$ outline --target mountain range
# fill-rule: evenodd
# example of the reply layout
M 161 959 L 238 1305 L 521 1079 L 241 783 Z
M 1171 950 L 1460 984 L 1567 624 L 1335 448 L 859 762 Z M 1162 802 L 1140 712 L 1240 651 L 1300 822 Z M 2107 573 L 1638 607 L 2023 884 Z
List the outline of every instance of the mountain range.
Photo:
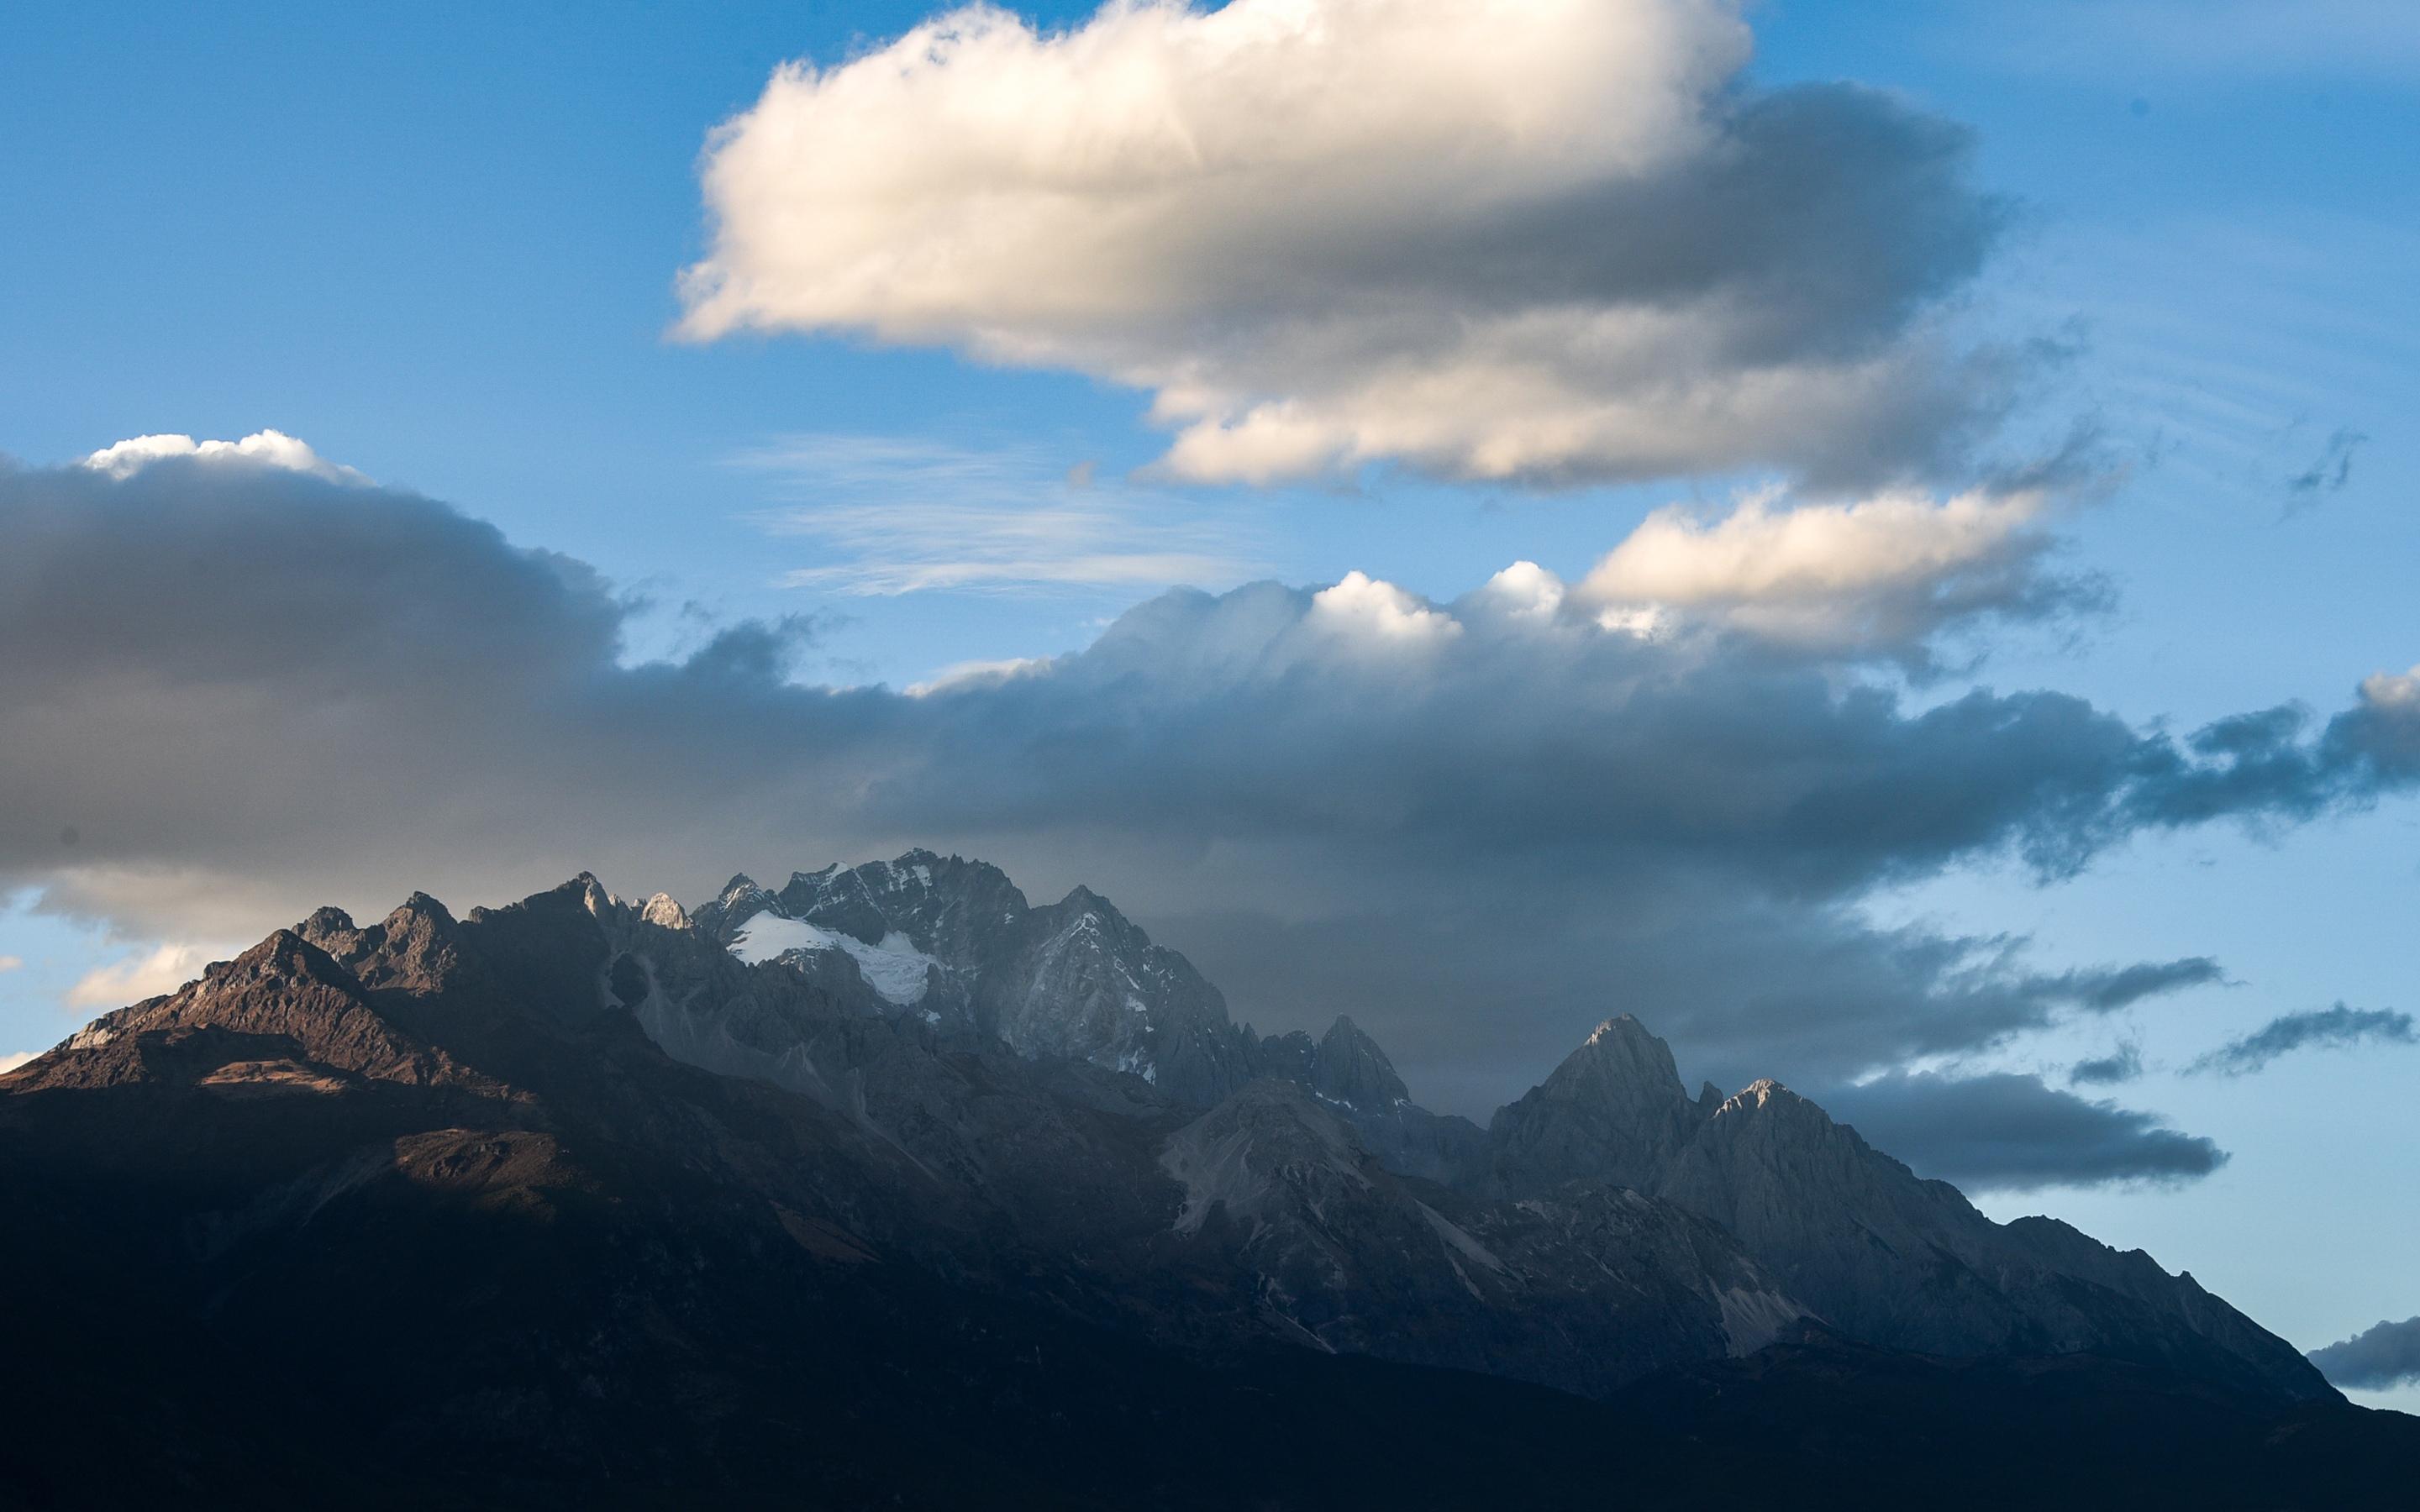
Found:
M 1193 966 L 1086 888 L 1036 907 L 994 866 L 920 851 L 764 887 L 742 875 L 700 905 L 616 899 L 592 877 L 462 918 L 420 893 L 374 924 L 324 908 L 172 994 L 111 1012 L 0 1081 L 0 1196 L 20 1219 L 0 1253 L 18 1361 L 5 1419 L 26 1429 L 0 1484 L 11 1504 L 1400 1506 L 1673 1504 L 1746 1474 L 1784 1477 L 1805 1505 L 1880 1505 L 1957 1476 L 1966 1504 L 2396 1505 L 2420 1456 L 2420 1422 L 2347 1404 L 2298 1351 L 2193 1281 L 2045 1217 L 1998 1225 L 1776 1082 L 1688 1093 L 1667 1047 L 1633 1017 L 1614 1017 L 1486 1126 L 1419 1108 L 1376 1041 L 1344 1017 L 1321 1034 L 1256 1035 Z

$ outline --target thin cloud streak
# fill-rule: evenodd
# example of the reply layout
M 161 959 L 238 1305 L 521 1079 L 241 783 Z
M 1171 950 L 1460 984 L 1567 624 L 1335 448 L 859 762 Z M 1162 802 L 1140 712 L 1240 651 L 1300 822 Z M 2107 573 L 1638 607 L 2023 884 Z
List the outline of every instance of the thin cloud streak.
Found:
M 2190 1073 L 2218 1072 L 2232 1077 L 2257 1073 L 2286 1055 L 2305 1049 L 2342 1049 L 2366 1044 L 2420 1044 L 2420 1029 L 2412 1014 L 2389 1010 L 2354 1010 L 2340 1002 L 2330 1008 L 2285 1015 L 2197 1058 L 2187 1069 Z
M 780 494 L 797 501 L 748 517 L 773 538 L 810 540 L 841 560 L 786 569 L 782 583 L 863 597 L 946 591 L 1011 594 L 1240 581 L 1261 570 L 1249 510 L 1206 508 L 1198 501 L 1098 478 L 1091 462 L 1056 470 L 1032 448 L 972 449 L 921 439 L 821 435 L 789 437 L 729 458 L 731 465 L 763 474 Z

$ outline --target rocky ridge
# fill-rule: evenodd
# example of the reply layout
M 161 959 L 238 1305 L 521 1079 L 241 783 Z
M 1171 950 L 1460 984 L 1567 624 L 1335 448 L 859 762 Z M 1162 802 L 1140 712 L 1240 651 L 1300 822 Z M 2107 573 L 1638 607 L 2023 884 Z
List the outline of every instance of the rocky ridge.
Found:
M 2301 1356 L 2192 1282 L 2048 1220 L 1993 1225 L 1947 1184 L 1924 1181 L 1785 1088 L 1762 1081 L 1729 1099 L 1686 1095 L 1668 1048 L 1630 1017 L 1613 1019 L 1486 1129 L 1419 1110 L 1374 1040 L 1342 1018 L 1324 1035 L 1255 1036 L 1188 964 L 1085 889 L 1036 909 L 993 867 L 917 851 L 893 862 L 798 874 L 777 892 L 741 878 L 704 905 L 617 901 L 589 876 L 510 907 L 455 918 L 419 894 L 372 926 L 324 909 L 178 993 L 119 1011 L 0 1082 L 17 1114 L 68 1093 L 138 1090 L 187 1119 L 241 1099 L 318 1123 L 401 1119 L 388 1134 L 322 1149 L 323 1166 L 186 1217 L 200 1231 L 242 1236 L 249 1213 L 290 1211 L 293 1185 L 348 1191 L 346 1171 L 407 1172 L 475 1159 L 596 1185 L 599 1149 L 700 1172 L 765 1211 L 770 1237 L 845 1262 L 878 1262 L 1181 1350 L 1278 1344 L 1481 1371 L 1602 1396 L 1662 1367 L 1751 1353 L 1803 1318 L 1870 1345 L 1950 1356 L 2090 1354 L 2173 1369 L 2267 1401 L 2333 1397 Z M 782 1132 L 734 1143 L 734 1119 Z

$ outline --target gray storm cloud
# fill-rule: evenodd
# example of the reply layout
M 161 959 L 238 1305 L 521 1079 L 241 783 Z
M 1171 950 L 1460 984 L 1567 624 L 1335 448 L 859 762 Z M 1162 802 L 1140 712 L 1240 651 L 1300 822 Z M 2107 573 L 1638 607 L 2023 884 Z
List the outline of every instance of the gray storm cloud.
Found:
M 2048 1088 L 2037 1076 L 2006 1072 L 1962 1077 L 1926 1072 L 1892 1072 L 1861 1085 L 1830 1089 L 1818 1100 L 1876 1145 L 1903 1160 L 1920 1175 L 1951 1181 L 1970 1193 L 2119 1181 L 2174 1182 L 2195 1180 L 2215 1170 L 2229 1157 L 2211 1140 L 2161 1126 L 2157 1116 Z
M 620 888 L 697 896 L 737 868 L 772 873 L 924 842 L 995 858 L 1039 890 L 1089 880 L 1195 956 L 1246 1014 L 1276 1027 L 1349 1012 L 1384 1035 L 1424 1096 L 1475 1109 L 1522 1088 L 1608 1011 L 1647 1014 L 1699 1074 L 1777 1073 L 1814 1087 L 2216 980 L 2208 959 L 2037 971 L 2017 941 L 1874 928 L 1856 906 L 1875 887 L 2006 855 L 2055 878 L 2138 831 L 2231 816 L 2290 817 L 2408 783 L 2420 769 L 2406 677 L 2375 678 L 2332 720 L 2257 715 L 2178 740 L 2059 693 L 1973 691 L 1919 708 L 1837 656 L 1680 610 L 1651 631 L 1606 622 L 1533 570 L 1440 605 L 1357 575 L 1318 592 L 1261 583 L 1220 596 L 1177 591 L 1138 606 L 1076 655 L 969 673 L 913 693 L 790 681 L 812 624 L 738 624 L 685 661 L 626 664 L 620 647 L 630 607 L 598 574 L 422 497 L 265 465 L 172 455 L 119 476 L 87 467 L 0 473 L 0 664 L 1 883 L 152 938 L 241 940 L 324 902 L 374 910 L 416 887 L 465 903 L 512 896 L 590 868 Z
M 2359 1335 L 2309 1352 L 2308 1358 L 2337 1386 L 2354 1389 L 2386 1390 L 2420 1381 L 2420 1316 L 2397 1322 L 2383 1320 Z

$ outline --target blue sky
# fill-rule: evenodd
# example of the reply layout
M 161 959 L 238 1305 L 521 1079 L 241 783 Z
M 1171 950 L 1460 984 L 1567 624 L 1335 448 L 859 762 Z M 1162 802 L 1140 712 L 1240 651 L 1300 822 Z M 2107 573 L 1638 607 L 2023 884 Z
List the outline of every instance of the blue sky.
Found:
M 908 7 L 799 4 L 753 7 L 20 7 L 0 56 L 0 192 L 15 230 L 0 246 L 0 451 L 42 468 L 147 433 L 235 439 L 272 426 L 385 485 L 439 499 L 645 597 L 627 624 L 627 660 L 690 654 L 737 619 L 815 615 L 801 681 L 908 687 L 960 664 L 1078 652 L 1116 615 L 1168 585 L 1328 584 L 1356 570 L 1445 604 L 1522 558 L 1575 580 L 1660 504 L 1724 505 L 1764 476 L 1745 467 L 1575 486 L 1444 481 L 1384 461 L 1269 486 L 1137 479 L 1170 442 L 1133 386 L 848 335 L 675 340 L 675 273 L 710 251 L 697 168 L 710 129 L 752 105 L 782 61 L 843 62 L 916 19 Z M 2411 569 L 2420 560 L 2419 459 L 2400 421 L 2420 404 L 2420 25 L 2392 4 L 2223 5 L 1777 4 L 1755 8 L 1751 88 L 1854 80 L 1972 131 L 1974 186 L 2008 202 L 2009 230 L 1943 315 L 1968 336 L 2053 340 L 2065 349 L 1989 449 L 2020 464 L 2087 426 L 2100 472 L 2056 517 L 2055 560 L 2110 590 L 2105 610 L 1989 626 L 1977 667 L 1905 687 L 1912 707 L 1946 703 L 1972 687 L 2060 689 L 2148 729 L 2299 701 L 2324 719 L 2364 677 L 2420 662 Z M 2153 1069 L 2116 1093 L 2233 1153 L 2217 1172 L 2176 1187 L 2064 1187 L 1986 1197 L 1995 1214 L 2047 1210 L 2195 1274 L 2305 1348 L 2420 1310 L 2410 1276 L 2420 1224 L 2397 1117 L 2420 1047 L 2305 1052 L 2250 1078 L 2181 1073 L 2194 1056 L 2287 1012 L 2420 1007 L 2410 937 L 2420 888 L 2420 807 L 2392 793 L 2296 824 L 2206 826 L 2133 838 L 2055 883 L 1985 856 L 1854 895 L 1866 918 L 1962 933 L 2028 935 L 2044 967 L 2216 955 L 2228 981 L 1962 1056 L 1965 1068 L 2053 1069 L 2136 1037 Z M 158 948 L 166 931 L 37 910 L 31 885 L 1 923 L 0 1051 L 39 1049 L 106 1000 L 61 1001 L 88 971 Z M 1080 22 L 1089 7 L 1021 7 L 1042 23 Z M 894 589 L 941 563 L 936 587 Z

